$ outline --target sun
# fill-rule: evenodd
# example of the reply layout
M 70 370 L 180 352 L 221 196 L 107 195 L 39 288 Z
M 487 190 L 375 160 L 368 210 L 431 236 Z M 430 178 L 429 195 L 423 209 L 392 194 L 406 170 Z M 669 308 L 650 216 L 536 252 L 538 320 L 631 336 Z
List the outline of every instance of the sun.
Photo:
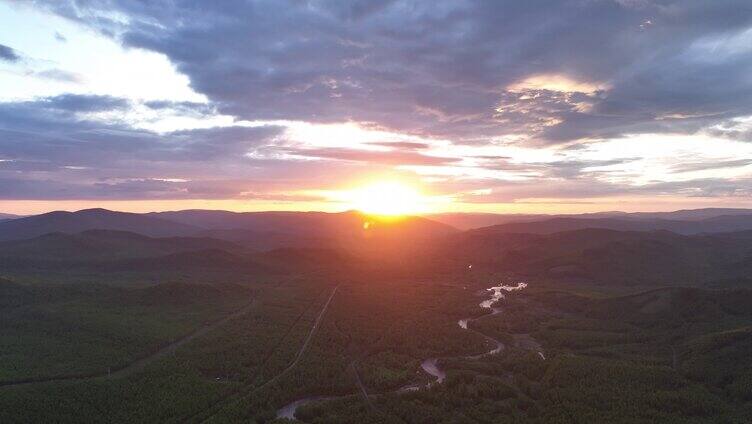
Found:
M 348 192 L 348 201 L 352 208 L 368 214 L 392 216 L 413 214 L 427 212 L 429 208 L 427 199 L 417 190 L 412 187 L 402 183 L 394 181 L 384 181 L 370 184 Z

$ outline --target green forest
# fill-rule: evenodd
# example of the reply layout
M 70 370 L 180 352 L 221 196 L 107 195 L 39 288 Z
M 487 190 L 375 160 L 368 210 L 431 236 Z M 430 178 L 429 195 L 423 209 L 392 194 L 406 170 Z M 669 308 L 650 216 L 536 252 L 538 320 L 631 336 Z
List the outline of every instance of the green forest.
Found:
M 490 314 L 477 304 L 489 296 L 480 282 L 413 283 L 408 281 L 354 281 L 337 283 L 311 277 L 281 283 L 246 286 L 166 283 L 140 289 L 96 285 L 66 286 L 20 285 L 3 279 L 3 321 L 14 325 L 4 335 L 0 389 L 0 419 L 4 422 L 235 422 L 280 423 L 279 410 L 297 400 L 312 398 L 295 409 L 295 420 L 318 423 L 681 422 L 749 422 L 752 414 L 752 294 L 746 290 L 713 290 L 694 288 L 662 288 L 628 294 L 593 294 L 586 285 L 561 291 L 544 282 L 506 295 L 498 304 L 499 313 Z M 205 327 L 213 329 L 149 361 L 150 354 Z M 447 376 L 440 384 L 420 366 L 425 358 L 434 358 Z M 499 354 L 482 355 L 491 349 L 487 336 L 504 343 Z M 238 310 L 242 313 L 216 325 L 219 317 Z M 141 367 L 120 369 L 142 358 L 148 359 Z M 472 317 L 465 330 L 457 322 L 464 317 Z

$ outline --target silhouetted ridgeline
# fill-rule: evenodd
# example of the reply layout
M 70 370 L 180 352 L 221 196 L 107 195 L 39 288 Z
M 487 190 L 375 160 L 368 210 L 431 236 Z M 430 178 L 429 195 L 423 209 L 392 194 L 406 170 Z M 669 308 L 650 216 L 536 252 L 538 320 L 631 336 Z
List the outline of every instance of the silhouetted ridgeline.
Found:
M 243 272 L 247 275 L 277 275 L 316 270 L 345 271 L 362 276 L 377 269 L 390 275 L 420 278 L 449 273 L 458 274 L 470 264 L 492 272 L 510 272 L 532 278 L 576 278 L 607 284 L 743 284 L 752 270 L 752 230 L 741 230 L 752 226 L 752 215 L 746 215 L 744 210 L 713 209 L 653 214 L 622 214 L 620 218 L 567 217 L 505 224 L 464 231 L 420 217 L 385 219 L 356 213 L 280 212 L 241 213 L 197 210 L 148 214 L 133 214 L 94 209 L 72 213 L 58 212 L 0 222 L 1 238 L 12 239 L 0 243 L 0 264 L 6 271 L 33 270 L 43 271 L 66 270 L 69 274 L 92 272 L 140 272 L 178 275 L 183 270 L 201 270 L 213 273 Z M 20 237 L 50 230 L 54 231 L 28 238 Z M 656 217 L 682 217 L 684 222 Z M 169 235 L 156 238 L 152 234 Z

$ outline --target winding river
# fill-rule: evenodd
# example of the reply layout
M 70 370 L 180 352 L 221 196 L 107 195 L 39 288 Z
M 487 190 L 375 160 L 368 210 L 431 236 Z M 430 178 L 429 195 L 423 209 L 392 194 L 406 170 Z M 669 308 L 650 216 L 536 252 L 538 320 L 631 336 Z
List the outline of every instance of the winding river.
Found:
M 477 355 L 465 356 L 466 359 L 476 359 L 501 352 L 505 347 L 502 342 L 469 327 L 470 323 L 484 317 L 501 313 L 502 309 L 495 306 L 500 300 L 504 299 L 506 293 L 521 290 L 527 287 L 527 283 L 521 282 L 514 285 L 507 285 L 501 284 L 485 290 L 492 293 L 490 298 L 484 300 L 478 305 L 483 309 L 488 310 L 487 313 L 474 318 L 463 318 L 458 321 L 458 326 L 464 330 L 475 332 L 490 342 L 494 347 L 488 351 Z M 446 372 L 439 365 L 440 358 L 427 358 L 420 363 L 423 371 L 432 376 L 434 380 L 424 385 L 412 384 L 400 388 L 396 392 L 405 392 L 419 390 L 424 387 L 426 388 L 443 383 L 446 378 Z M 300 406 L 311 402 L 334 399 L 340 397 L 312 396 L 299 399 L 284 406 L 277 411 L 277 418 L 295 419 L 295 413 Z M 529 347 L 535 349 L 541 358 L 546 359 L 539 347 L 528 335 L 524 335 Z
M 338 397 L 315 396 L 311 396 L 297 400 L 288 404 L 281 408 L 277 412 L 277 418 L 284 418 L 292 420 L 296 419 L 295 418 L 295 414 L 298 408 L 303 405 L 312 402 L 332 399 L 336 399 Z
M 488 340 L 494 347 L 490 350 L 481 354 L 466 356 L 465 359 L 478 359 L 482 357 L 499 353 L 504 349 L 504 344 L 498 340 L 469 327 L 470 323 L 484 317 L 501 313 L 501 308 L 495 307 L 498 302 L 505 297 L 505 293 L 520 290 L 527 287 L 526 283 L 522 282 L 515 285 L 501 285 L 488 288 L 487 291 L 492 292 L 491 297 L 482 301 L 479 305 L 480 307 L 489 311 L 489 312 L 474 318 L 463 318 L 458 321 L 458 326 L 464 330 L 472 331 Z M 436 378 L 435 383 L 440 384 L 446 379 L 446 372 L 438 366 L 439 358 L 428 358 L 421 363 L 421 368 L 427 373 Z M 433 382 L 427 385 L 429 386 L 433 385 Z

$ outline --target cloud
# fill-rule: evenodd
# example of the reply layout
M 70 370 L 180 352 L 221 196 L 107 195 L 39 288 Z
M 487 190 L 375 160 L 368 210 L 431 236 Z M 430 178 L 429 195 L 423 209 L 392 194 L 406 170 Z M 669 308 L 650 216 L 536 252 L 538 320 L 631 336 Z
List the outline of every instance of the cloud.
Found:
M 606 87 L 601 84 L 577 81 L 574 80 L 565 75 L 552 74 L 552 75 L 542 74 L 544 75 L 533 75 L 508 86 L 507 90 L 512 92 L 551 91 L 566 93 L 595 93 L 599 91 L 603 91 Z
M 277 125 L 216 127 L 160 133 L 136 129 L 121 121 L 92 120 L 90 114 L 127 107 L 128 102 L 117 98 L 67 95 L 29 101 L 0 103 L 0 199 L 225 199 L 229 198 L 289 201 L 319 199 L 315 196 L 299 192 L 335 186 L 347 178 L 354 178 L 374 171 L 367 163 L 333 160 L 301 160 L 248 156 L 255 150 L 270 150 L 286 143 L 282 138 L 286 128 Z M 153 105 L 174 108 L 174 104 Z
M 681 194 L 687 197 L 698 197 L 719 198 L 723 197 L 752 198 L 752 178 L 723 179 L 719 178 L 705 178 L 685 181 L 659 182 L 651 184 L 647 187 L 649 191 L 658 194 Z
M 639 185 L 607 182 L 590 178 L 581 178 L 576 180 L 562 179 L 551 180 L 542 185 L 539 181 L 477 181 L 471 185 L 465 185 L 463 194 L 457 197 L 458 200 L 469 203 L 500 203 L 537 201 L 538 200 L 571 202 L 585 200 L 596 202 L 600 199 L 612 197 L 641 196 L 649 199 L 653 196 L 678 195 L 688 198 L 752 198 L 752 178 L 732 179 L 696 179 L 683 181 L 661 182 Z
M 210 115 L 216 113 L 216 107 L 207 103 L 203 103 L 183 101 L 178 102 L 167 100 L 160 100 L 158 101 L 150 101 L 144 102 L 144 105 L 151 109 L 156 110 L 178 112 L 185 115 L 200 116 Z
M 416 150 L 427 149 L 431 146 L 427 143 L 415 142 L 370 142 L 365 144 L 376 146 L 385 147 L 395 149 Z
M 356 149 L 340 148 L 294 148 L 281 149 L 286 153 L 296 156 L 314 158 L 321 158 L 360 162 L 374 163 L 388 165 L 446 165 L 459 162 L 461 158 L 454 158 L 431 156 L 409 151 L 372 151 Z
M 546 169 L 546 174 L 551 177 L 556 178 L 565 178 L 570 179 L 579 177 L 585 174 L 590 174 L 604 172 L 601 170 L 595 170 L 592 168 L 599 168 L 625 164 L 642 159 L 638 157 L 632 158 L 624 158 L 593 160 L 569 160 L 549 162 L 543 165 Z
M 198 9 L 193 1 L 139 2 L 37 0 L 35 6 L 63 16 L 131 48 L 151 50 L 165 56 L 207 102 L 184 102 L 169 98 L 145 102 L 104 95 L 65 94 L 0 105 L 0 197 L 175 198 L 308 199 L 298 191 L 327 187 L 382 172 L 401 172 L 429 181 L 435 191 L 464 196 L 472 202 L 513 201 L 535 198 L 577 199 L 624 195 L 743 196 L 750 182 L 742 176 L 706 180 L 670 181 L 673 174 L 745 167 L 744 158 L 686 160 L 661 153 L 642 161 L 627 145 L 598 150 L 599 144 L 630 141 L 635 134 L 656 135 L 656 150 L 665 134 L 688 136 L 700 133 L 736 140 L 752 140 L 748 117 L 752 115 L 752 11 L 747 0 L 580 1 L 388 0 L 343 2 L 331 0 L 260 0 L 252 2 L 206 2 Z M 383 138 L 359 132 L 294 131 L 294 125 L 312 127 L 319 123 L 345 124 L 386 134 Z M 30 76 L 74 83 L 78 77 L 53 67 Z M 182 119 L 214 125 L 218 116 L 222 126 L 174 131 Z M 140 125 L 157 131 L 135 128 L 133 116 L 144 121 L 172 120 L 172 126 Z M 0 59 L 21 61 L 18 51 L 0 45 Z
M 124 99 L 106 95 L 90 95 L 68 94 L 63 94 L 55 96 L 43 98 L 25 103 L 20 106 L 32 109 L 43 109 L 61 111 L 74 113 L 85 112 L 96 112 L 109 111 L 117 109 L 123 109 L 129 106 L 129 102 Z
M 165 134 L 158 134 L 150 131 L 134 129 L 127 124 L 116 121 L 106 122 L 89 118 L 91 114 L 123 109 L 129 106 L 128 100 L 106 96 L 80 95 L 63 95 L 31 101 L 0 104 L 0 151 L 6 159 L 44 161 L 65 165 L 90 166 L 94 168 L 102 168 L 117 162 L 141 160 L 150 163 L 161 163 L 161 167 L 169 167 L 169 162 L 211 161 L 223 159 L 241 159 L 248 150 L 280 134 L 284 128 L 276 126 L 245 127 L 241 126 L 219 127 L 203 129 L 175 131 Z
M 18 62 L 21 58 L 19 54 L 12 48 L 6 45 L 0 44 L 0 59 L 9 62 Z
M 582 159 L 555 160 L 546 162 L 525 162 L 515 161 L 508 157 L 481 156 L 475 158 L 479 160 L 478 166 L 483 169 L 505 171 L 512 172 L 518 175 L 525 175 L 553 179 L 564 179 L 573 180 L 579 178 L 591 178 L 595 174 L 606 172 L 600 168 L 626 164 L 640 160 L 640 157 L 605 159 L 592 159 L 588 160 Z
M 700 162 L 676 164 L 672 167 L 672 171 L 678 173 L 692 172 L 699 171 L 743 167 L 750 165 L 752 165 L 752 159 L 735 159 L 731 160 L 722 160 L 710 162 Z
M 75 83 L 79 83 L 83 81 L 83 77 L 81 75 L 71 72 L 59 69 L 52 68 L 42 71 L 34 72 L 34 76 L 46 79 L 54 80 L 62 82 Z
M 752 23 L 752 11 L 746 1 L 667 0 L 659 2 L 593 1 L 521 2 L 477 1 L 387 1 L 342 3 L 329 0 L 237 3 L 216 2 L 198 9 L 187 1 L 154 4 L 95 1 L 85 2 L 38 2 L 44 7 L 120 39 L 125 45 L 163 52 L 191 81 L 192 87 L 218 104 L 220 112 L 251 120 L 287 119 L 314 122 L 370 122 L 383 127 L 421 135 L 449 137 L 459 143 L 477 143 L 484 139 L 523 132 L 536 143 L 555 143 L 652 132 L 695 133 L 698 129 L 750 113 L 752 50 L 744 42 Z M 723 44 L 736 46 L 715 55 L 711 49 Z
M 432 193 L 456 196 L 458 200 L 475 203 L 520 202 L 546 198 L 570 201 L 626 195 L 678 195 L 688 197 L 745 197 L 750 191 L 750 180 L 742 177 L 683 181 L 654 181 L 647 184 L 636 184 L 624 178 L 616 180 L 605 178 L 612 168 L 624 175 L 624 166 L 643 159 L 639 157 L 584 158 L 578 150 L 562 151 L 544 161 L 517 155 L 440 155 L 429 142 L 367 142 L 361 148 L 321 147 L 286 138 L 287 128 L 280 125 L 235 125 L 160 133 L 136 129 L 121 121 L 103 121 L 90 118 L 94 114 L 131 107 L 129 101 L 105 96 L 82 96 L 66 95 L 28 101 L 0 103 L 0 199 L 233 199 L 293 201 L 322 200 L 309 193 L 328 188 L 333 189 L 348 181 L 368 180 L 382 172 L 393 173 L 395 169 L 418 167 L 430 178 L 433 171 L 447 169 L 460 172 L 424 181 Z M 737 159 L 722 161 L 709 159 L 674 167 L 673 172 L 747 165 L 750 161 Z M 151 103 L 148 107 L 159 109 L 185 108 L 202 110 L 203 104 Z M 497 170 L 516 176 L 512 180 L 498 174 Z M 405 176 L 415 178 L 413 171 L 403 170 Z

